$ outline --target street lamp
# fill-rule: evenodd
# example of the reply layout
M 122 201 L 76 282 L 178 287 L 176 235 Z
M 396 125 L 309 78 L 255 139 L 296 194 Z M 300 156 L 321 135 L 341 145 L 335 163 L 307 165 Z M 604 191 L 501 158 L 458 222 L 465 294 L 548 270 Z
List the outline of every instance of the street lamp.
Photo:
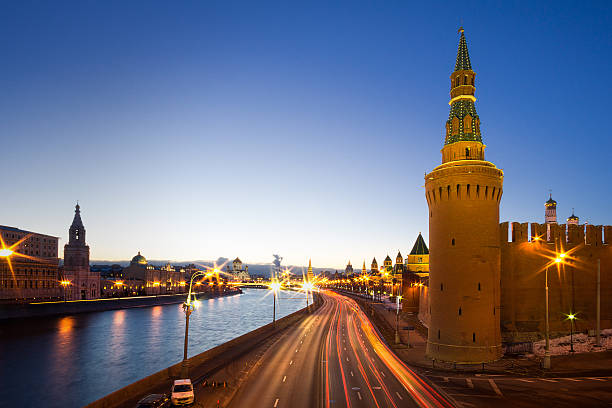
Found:
M 573 353 L 575 352 L 573 346 L 573 340 L 574 322 L 575 318 L 576 320 L 576 315 L 573 313 L 571 313 L 567 315 L 567 319 L 569 319 L 571 324 L 570 337 L 570 352 Z
M 6 258 L 12 255 L 14 251 L 8 248 L 4 248 L 0 249 L 0 257 L 2 257 Z
M 269 286 L 273 293 L 273 323 L 275 323 L 276 317 L 276 296 L 277 292 L 281 289 L 282 285 L 280 282 L 274 281 L 269 285 Z
M 549 314 L 549 298 L 548 275 L 548 270 L 551 264 L 552 263 L 546 264 L 545 273 L 545 300 L 546 304 L 545 311 L 545 353 L 543 361 L 543 369 L 551 369 L 550 343 Z M 565 253 L 560 253 L 553 261 L 554 263 L 559 264 L 562 262 L 566 255 Z
M 395 337 L 395 343 L 398 344 L 400 343 L 399 328 L 399 308 L 402 297 L 401 295 L 397 295 L 396 298 L 396 318 Z
M 186 318 L 185 334 L 184 343 L 184 356 L 182 364 L 182 377 L 187 379 L 188 375 L 189 364 L 187 358 L 188 348 L 188 338 L 189 322 L 189 318 L 191 314 L 200 304 L 199 300 L 194 299 L 194 301 L 191 300 L 192 294 L 192 287 L 194 278 L 201 276 L 206 276 L 203 272 L 199 271 L 193 273 L 190 281 L 188 295 L 186 301 L 182 305 Z
M 71 283 L 71 281 L 67 280 L 62 280 L 61 282 L 60 280 L 60 285 L 63 287 L 64 291 L 64 302 L 66 302 L 66 287 L 70 285 Z
M 306 307 L 309 312 L 309 290 L 310 292 L 313 288 L 313 284 L 309 282 L 304 282 L 302 285 L 302 290 L 304 290 L 306 294 Z

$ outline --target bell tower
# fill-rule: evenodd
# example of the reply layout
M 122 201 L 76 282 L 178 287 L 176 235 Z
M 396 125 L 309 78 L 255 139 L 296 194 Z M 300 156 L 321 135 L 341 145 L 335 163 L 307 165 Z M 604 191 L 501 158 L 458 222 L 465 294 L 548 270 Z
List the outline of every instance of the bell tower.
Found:
M 64 246 L 64 255 L 63 278 L 71 283 L 68 290 L 70 300 L 82 300 L 98 298 L 100 293 L 100 278 L 99 274 L 91 272 L 89 266 L 90 248 L 86 245 L 85 236 L 85 229 L 81 219 L 79 203 L 75 207 L 75 214 L 71 225 L 69 231 L 68 243 Z
M 479 363 L 497 360 L 501 355 L 500 316 L 500 256 L 499 233 L 499 204 L 502 196 L 503 172 L 492 163 L 485 161 L 485 146 L 482 140 L 479 117 L 475 107 L 475 73 L 472 69 L 464 29 L 459 28 L 460 37 L 455 68 L 450 77 L 450 113 L 446 123 L 444 145 L 442 149 L 442 164 L 425 176 L 426 197 L 429 209 L 430 246 L 429 250 L 430 282 L 429 293 L 431 314 L 426 353 L 428 357 L 438 360 L 463 363 Z

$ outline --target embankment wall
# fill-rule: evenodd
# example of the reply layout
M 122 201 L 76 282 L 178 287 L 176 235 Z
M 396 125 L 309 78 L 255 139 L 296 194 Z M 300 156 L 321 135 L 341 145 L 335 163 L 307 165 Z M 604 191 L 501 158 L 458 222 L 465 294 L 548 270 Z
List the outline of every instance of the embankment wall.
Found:
M 90 300 L 84 300 L 61 302 L 48 302 L 0 305 L 0 320 L 57 315 L 107 311 L 112 310 L 182 303 L 186 298 L 187 294 L 178 294 L 174 295 L 141 296 L 118 298 L 109 298 Z M 207 299 L 215 297 L 230 296 L 241 293 L 241 291 L 230 291 L 219 294 L 213 294 L 205 292 L 195 294 L 200 299 Z

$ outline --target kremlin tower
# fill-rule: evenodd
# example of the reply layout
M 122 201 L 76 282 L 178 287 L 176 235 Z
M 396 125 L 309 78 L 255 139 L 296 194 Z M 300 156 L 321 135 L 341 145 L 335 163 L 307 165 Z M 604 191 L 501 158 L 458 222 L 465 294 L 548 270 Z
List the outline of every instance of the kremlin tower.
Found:
M 314 279 L 313 271 L 311 263 L 311 259 L 309 259 L 309 265 L 307 270 L 306 281 L 310 283 L 311 283 L 315 280 Z
M 502 194 L 503 172 L 492 163 L 485 160 L 485 146 L 482 140 L 479 117 L 475 107 L 475 73 L 472 69 L 464 31 L 461 27 L 459 44 L 455 68 L 450 77 L 450 112 L 445 128 L 445 139 L 442 151 L 442 164 L 425 176 L 426 197 L 429 209 L 430 247 L 430 268 L 429 297 L 431 312 L 426 354 L 431 359 L 463 363 L 479 363 L 497 360 L 501 355 L 500 318 L 500 262 L 499 205 Z

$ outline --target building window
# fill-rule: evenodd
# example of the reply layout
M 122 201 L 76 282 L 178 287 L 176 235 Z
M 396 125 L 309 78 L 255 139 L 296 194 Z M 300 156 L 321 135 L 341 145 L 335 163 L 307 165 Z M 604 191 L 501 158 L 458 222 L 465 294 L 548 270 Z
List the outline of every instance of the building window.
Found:
M 440 286 L 440 290 L 443 291 L 443 285 L 441 282 Z
M 475 333 L 473 333 L 473 342 L 477 341 L 476 340 Z
M 438 330 L 438 339 L 440 339 L 440 330 Z
M 462 314 L 462 309 L 463 308 L 459 307 L 458 314 L 459 315 L 461 316 Z
M 452 246 L 455 246 L 455 240 L 453 237 L 451 241 Z

